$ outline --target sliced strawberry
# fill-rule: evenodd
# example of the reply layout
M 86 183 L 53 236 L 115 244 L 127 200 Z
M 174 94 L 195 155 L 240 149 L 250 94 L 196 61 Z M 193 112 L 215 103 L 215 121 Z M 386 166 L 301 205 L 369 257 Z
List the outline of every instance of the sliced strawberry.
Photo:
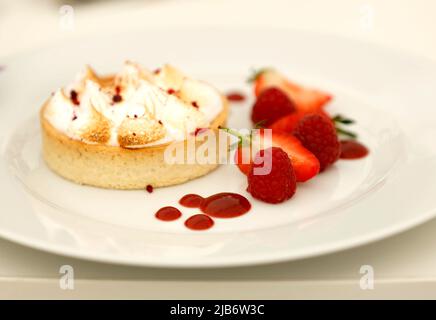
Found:
M 268 147 L 278 147 L 284 150 L 288 154 L 294 169 L 297 182 L 303 182 L 309 180 L 318 174 L 320 170 L 320 164 L 316 156 L 303 146 L 301 142 L 295 137 L 288 133 L 283 133 L 271 131 L 271 140 L 268 141 L 266 129 L 259 130 L 261 141 L 261 149 Z M 246 175 L 250 172 L 253 164 L 252 158 L 253 152 L 257 151 L 260 145 L 255 144 L 251 144 L 252 140 L 251 136 L 243 136 L 231 129 L 223 128 L 223 130 L 239 138 L 241 141 L 235 154 L 235 161 L 240 171 Z M 244 140 L 246 144 L 242 143 Z
M 309 114 L 319 114 L 324 116 L 328 118 L 330 118 L 328 114 L 324 111 L 321 109 L 320 111 L 314 112 L 309 113 L 301 111 L 298 111 L 288 115 L 281 118 L 276 121 L 271 125 L 268 128 L 272 129 L 276 132 L 289 133 L 293 133 L 293 132 L 297 125 L 300 120 L 305 116 Z
M 312 178 L 318 174 L 320 170 L 320 165 L 319 161 L 314 154 L 304 147 L 300 141 L 292 135 L 290 134 L 279 133 L 273 132 L 272 137 L 272 142 L 273 146 L 282 148 L 286 152 L 290 158 L 295 172 L 296 178 L 298 182 L 303 182 L 308 180 Z
M 295 104 L 297 109 L 306 112 L 316 112 L 321 109 L 324 105 L 332 99 L 332 95 L 317 89 L 308 88 L 292 82 L 276 71 L 271 69 L 265 69 L 256 74 L 254 78 L 254 91 L 256 96 L 259 96 L 261 92 L 268 88 L 273 87 L 279 88 L 286 93 Z
M 295 128 L 297 124 L 306 114 L 307 113 L 300 111 L 298 111 L 281 118 L 276 121 L 271 125 L 268 127 L 271 129 L 275 132 L 290 133 L 292 133 Z
M 250 171 L 252 166 L 252 162 L 250 148 L 239 146 L 237 150 L 235 152 L 235 160 L 234 160 L 237 165 L 239 169 L 243 174 L 248 175 Z

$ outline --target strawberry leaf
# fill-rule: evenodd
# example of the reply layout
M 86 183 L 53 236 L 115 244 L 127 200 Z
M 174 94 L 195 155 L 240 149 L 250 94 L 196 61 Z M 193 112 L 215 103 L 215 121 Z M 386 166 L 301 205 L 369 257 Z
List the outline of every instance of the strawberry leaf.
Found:
M 271 70 L 273 69 L 268 67 L 266 68 L 257 69 L 257 70 L 253 68 L 251 69 L 251 73 L 247 80 L 247 83 L 254 83 L 258 78 L 261 75 L 265 72 L 269 70 Z
M 357 138 L 357 134 L 353 132 L 336 127 L 336 130 L 339 135 L 343 135 L 353 139 L 356 139 Z
M 333 122 L 335 126 L 336 130 L 339 135 L 343 135 L 353 139 L 357 139 L 357 134 L 351 131 L 343 129 L 340 125 L 350 125 L 355 123 L 354 119 L 347 118 L 339 114 L 337 114 L 331 119 Z
M 346 125 L 353 124 L 356 122 L 353 119 L 347 118 L 339 114 L 337 115 L 336 115 L 332 118 L 333 122 L 338 123 L 344 124 Z

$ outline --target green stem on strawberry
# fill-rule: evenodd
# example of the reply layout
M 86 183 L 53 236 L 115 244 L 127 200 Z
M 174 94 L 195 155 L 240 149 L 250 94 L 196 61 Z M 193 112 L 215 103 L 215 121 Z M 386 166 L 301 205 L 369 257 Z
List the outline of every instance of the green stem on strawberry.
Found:
M 351 131 L 345 129 L 340 126 L 343 125 L 350 125 L 355 123 L 354 119 L 347 118 L 339 114 L 334 116 L 331 120 L 334 122 L 336 130 L 339 135 L 343 135 L 348 137 L 352 139 L 356 139 L 358 136 L 357 134 Z
M 345 130 L 341 128 L 336 127 L 336 130 L 338 134 L 346 136 L 350 138 L 355 139 L 357 138 L 357 134 L 353 132 Z
M 335 123 L 339 123 L 347 125 L 355 123 L 354 119 L 346 118 L 345 117 L 339 114 L 336 114 L 332 119 Z
M 218 128 L 240 139 L 244 138 L 243 137 L 240 133 L 230 128 L 222 127 L 221 126 Z
M 230 150 L 234 150 L 237 147 L 242 146 L 246 146 L 251 144 L 252 138 L 252 133 L 245 135 L 240 134 L 239 132 L 230 128 L 222 127 L 221 126 L 218 128 L 229 134 L 238 138 L 238 142 L 235 143 L 230 146 Z
M 254 83 L 260 75 L 266 71 L 271 70 L 273 69 L 271 68 L 265 67 L 267 68 L 255 69 L 253 68 L 251 71 L 251 75 L 248 77 L 247 82 L 248 83 Z

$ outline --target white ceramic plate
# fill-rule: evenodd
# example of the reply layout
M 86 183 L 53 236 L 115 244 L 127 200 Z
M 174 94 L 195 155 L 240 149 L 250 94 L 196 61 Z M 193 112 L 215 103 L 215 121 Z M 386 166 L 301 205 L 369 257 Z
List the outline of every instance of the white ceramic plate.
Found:
M 433 217 L 436 212 L 436 154 L 433 142 L 436 132 L 435 88 L 436 66 L 428 61 L 386 49 L 341 38 L 285 30 L 163 29 L 70 41 L 0 61 L 4 67 L 0 74 L 0 204 L 0 236 L 36 248 L 60 254 L 105 262 L 150 266 L 181 267 L 207 267 L 249 265 L 296 259 L 323 254 L 367 243 L 412 227 Z M 38 109 L 52 90 L 69 82 L 82 65 L 89 63 L 101 72 L 116 72 L 124 59 L 136 60 L 152 68 L 167 62 L 180 66 L 187 73 L 215 84 L 222 90 L 241 89 L 250 92 L 244 81 L 251 67 L 274 66 L 295 80 L 332 92 L 335 98 L 328 108 L 331 113 L 340 112 L 357 120 L 356 130 L 371 152 L 369 157 L 358 161 L 342 161 L 306 184 L 299 185 L 297 194 L 291 201 L 278 205 L 270 205 L 254 200 L 245 192 L 246 180 L 233 165 L 226 165 L 209 175 L 182 185 L 155 190 L 152 194 L 141 191 L 113 191 L 76 185 L 53 174 L 41 160 Z M 178 198 L 187 193 L 196 193 L 206 196 L 223 191 L 238 192 L 249 198 L 253 206 L 249 213 L 239 218 L 218 220 L 211 230 L 200 232 L 190 231 L 183 226 L 184 220 L 198 210 L 182 208 L 183 218 L 173 222 L 162 222 L 154 219 L 154 212 L 162 206 L 177 205 Z M 232 106 L 229 126 L 249 127 L 249 112 L 252 100 Z

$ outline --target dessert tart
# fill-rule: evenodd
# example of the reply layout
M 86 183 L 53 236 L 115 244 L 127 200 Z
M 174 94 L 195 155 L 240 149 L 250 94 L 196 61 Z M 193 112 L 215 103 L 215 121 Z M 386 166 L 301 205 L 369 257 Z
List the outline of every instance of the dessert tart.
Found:
M 220 126 L 225 125 L 228 112 L 228 103 L 225 97 L 209 84 L 189 78 L 173 66 L 167 65 L 153 72 L 149 71 L 133 62 L 126 62 L 121 73 L 111 76 L 100 77 L 90 67 L 86 67 L 68 87 L 57 90 L 43 106 L 40 112 L 40 118 L 42 130 L 43 156 L 49 167 L 59 175 L 77 183 L 106 188 L 121 189 L 142 189 L 147 187 L 162 187 L 182 183 L 209 173 L 218 166 L 219 161 L 168 161 L 168 148 L 183 150 L 185 159 L 190 156 L 189 144 L 196 146 L 206 143 L 199 133 L 207 131 L 215 134 Z

